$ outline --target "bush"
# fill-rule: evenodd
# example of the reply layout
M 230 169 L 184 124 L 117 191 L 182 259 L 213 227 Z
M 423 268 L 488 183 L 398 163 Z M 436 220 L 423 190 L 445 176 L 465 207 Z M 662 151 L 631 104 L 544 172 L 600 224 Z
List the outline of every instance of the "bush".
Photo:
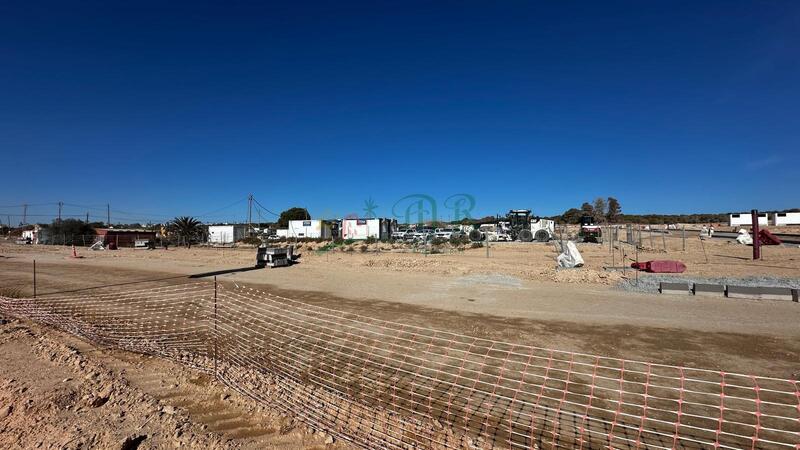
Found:
M 344 239 L 344 244 L 347 245 L 352 245 L 355 241 L 352 239 L 346 239 L 345 241 Z
M 367 238 L 365 242 L 367 244 L 373 244 L 377 242 L 377 239 L 374 237 L 371 236 Z
M 244 244 L 251 245 L 255 245 L 257 246 L 262 244 L 262 242 L 260 238 L 255 236 L 249 236 L 251 237 L 247 237 L 240 240 L 239 243 Z
M 470 241 L 468 236 L 466 235 L 459 235 L 453 234 L 450 239 L 450 243 L 454 246 L 465 245 L 469 243 Z
M 483 247 L 483 243 L 481 242 L 473 242 L 470 247 L 471 248 L 481 248 Z
M 442 245 L 446 243 L 447 241 L 447 239 L 440 237 L 435 237 L 431 240 L 431 244 L 435 246 Z
M 360 251 L 362 252 L 366 252 L 368 250 L 368 246 L 366 245 L 361 245 L 359 248 Z
M 333 239 L 333 244 L 337 245 L 341 245 L 345 242 L 344 241 L 341 237 L 338 237 Z

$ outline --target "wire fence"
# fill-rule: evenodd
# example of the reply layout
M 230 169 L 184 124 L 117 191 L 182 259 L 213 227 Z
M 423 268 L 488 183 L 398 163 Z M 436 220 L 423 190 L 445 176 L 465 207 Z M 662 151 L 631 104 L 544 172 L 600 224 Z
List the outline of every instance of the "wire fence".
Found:
M 800 449 L 800 386 L 797 381 L 624 360 L 509 343 L 394 322 L 321 307 L 250 288 L 203 282 L 125 291 L 111 288 L 35 298 L 0 298 L 0 313 L 45 323 L 103 345 L 165 357 L 207 373 L 245 395 L 363 448 L 414 448 L 451 449 L 471 448 L 746 449 Z

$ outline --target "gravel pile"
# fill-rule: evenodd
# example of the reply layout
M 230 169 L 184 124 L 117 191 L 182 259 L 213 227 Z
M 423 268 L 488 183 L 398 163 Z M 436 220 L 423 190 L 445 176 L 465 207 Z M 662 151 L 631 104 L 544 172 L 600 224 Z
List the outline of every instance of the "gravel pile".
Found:
M 648 293 L 658 293 L 659 282 L 679 282 L 684 281 L 688 283 L 699 283 L 761 287 L 777 287 L 800 288 L 800 278 L 788 278 L 768 276 L 732 277 L 705 277 L 659 274 L 640 273 L 637 282 L 634 276 L 630 275 L 627 279 L 622 280 L 615 286 L 621 290 Z

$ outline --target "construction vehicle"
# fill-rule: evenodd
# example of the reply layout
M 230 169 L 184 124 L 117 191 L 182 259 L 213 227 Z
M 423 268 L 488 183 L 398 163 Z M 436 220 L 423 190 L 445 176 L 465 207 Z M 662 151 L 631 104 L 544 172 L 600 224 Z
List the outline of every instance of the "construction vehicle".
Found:
M 581 238 L 582 242 L 593 243 L 603 243 L 602 231 L 600 226 L 595 224 L 592 216 L 585 215 L 580 218 L 580 230 L 578 236 Z
M 271 267 L 279 267 L 288 266 L 296 262 L 300 255 L 294 253 L 294 246 L 291 245 L 285 248 L 277 247 L 261 247 L 257 248 L 256 263 L 256 268 Z
M 524 242 L 530 242 L 534 240 L 541 242 L 547 242 L 553 238 L 554 230 L 554 221 L 547 219 L 543 219 L 536 216 L 531 216 L 531 210 L 519 209 L 521 210 L 510 210 L 506 217 L 506 221 L 500 222 L 506 229 L 512 240 L 516 240 Z

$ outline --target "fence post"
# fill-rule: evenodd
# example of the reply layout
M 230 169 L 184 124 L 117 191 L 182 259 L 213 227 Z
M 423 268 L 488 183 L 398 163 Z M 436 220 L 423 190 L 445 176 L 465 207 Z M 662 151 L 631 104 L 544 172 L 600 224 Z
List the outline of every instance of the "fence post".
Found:
M 217 350 L 218 352 L 217 345 L 217 296 L 218 298 L 217 278 L 218 277 L 214 276 L 214 310 L 213 314 L 214 330 L 213 341 L 214 351 L 213 349 L 214 357 L 214 377 L 216 380 L 218 375 L 217 364 L 218 357 Z
M 33 263 L 33 298 L 36 298 L 37 294 L 37 288 L 36 269 L 36 262 L 34 258 Z
M 682 227 L 682 251 L 686 252 L 686 232 L 685 223 Z

